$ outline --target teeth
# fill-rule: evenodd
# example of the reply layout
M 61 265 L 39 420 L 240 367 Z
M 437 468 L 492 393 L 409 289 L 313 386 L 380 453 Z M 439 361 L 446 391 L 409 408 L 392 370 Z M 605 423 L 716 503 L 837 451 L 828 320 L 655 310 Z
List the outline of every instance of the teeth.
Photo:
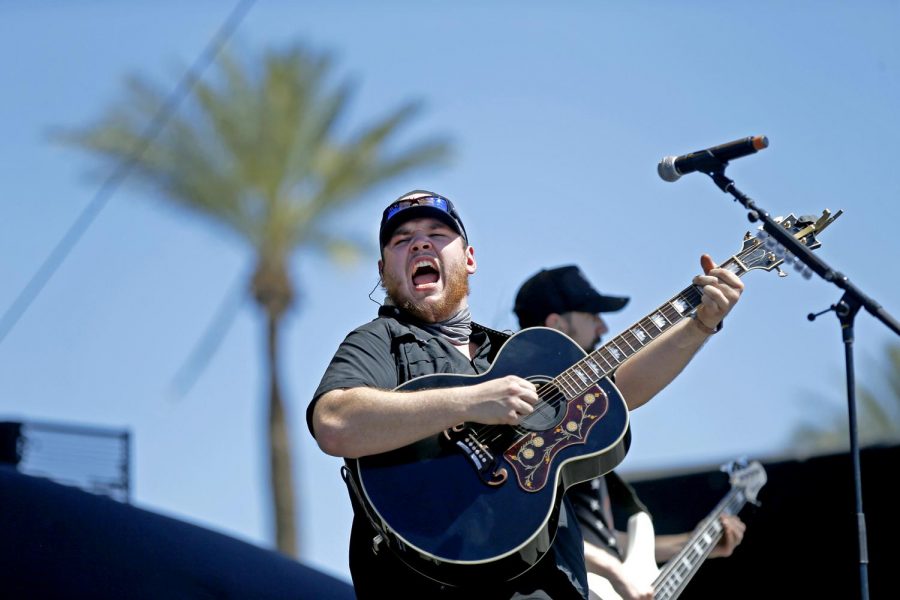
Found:
M 434 267 L 433 263 L 429 261 L 425 260 L 417 261 L 414 265 L 414 269 L 417 269 L 421 267 Z

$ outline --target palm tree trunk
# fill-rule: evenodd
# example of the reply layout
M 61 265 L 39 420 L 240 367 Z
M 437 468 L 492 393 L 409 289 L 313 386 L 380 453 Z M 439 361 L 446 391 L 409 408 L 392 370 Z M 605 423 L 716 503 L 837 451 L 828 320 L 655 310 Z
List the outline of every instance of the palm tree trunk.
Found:
M 296 522 L 295 500 L 291 459 L 290 441 L 287 428 L 285 409 L 281 394 L 278 374 L 279 368 L 278 337 L 281 313 L 267 312 L 268 324 L 268 364 L 270 380 L 270 389 L 268 419 L 268 426 L 270 457 L 270 484 L 273 496 L 276 541 L 278 551 L 295 558 L 299 556 Z

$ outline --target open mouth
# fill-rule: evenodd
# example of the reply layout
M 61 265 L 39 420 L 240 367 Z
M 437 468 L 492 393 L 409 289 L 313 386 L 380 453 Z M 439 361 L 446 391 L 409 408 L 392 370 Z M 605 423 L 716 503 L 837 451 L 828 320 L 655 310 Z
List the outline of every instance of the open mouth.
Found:
M 432 261 L 424 260 L 418 260 L 413 267 L 412 282 L 415 288 L 420 289 L 426 289 L 433 286 L 440 280 L 440 274 L 435 265 Z

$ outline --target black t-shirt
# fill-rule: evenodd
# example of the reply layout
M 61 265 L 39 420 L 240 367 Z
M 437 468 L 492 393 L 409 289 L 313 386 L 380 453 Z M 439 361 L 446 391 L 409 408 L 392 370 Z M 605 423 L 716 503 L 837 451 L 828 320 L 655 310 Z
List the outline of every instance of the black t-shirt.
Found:
M 587 579 L 580 528 L 568 499 L 563 500 L 553 551 L 527 572 L 511 582 L 491 586 L 490 582 L 474 582 L 471 588 L 451 588 L 439 585 L 409 569 L 382 544 L 377 553 L 373 551 L 373 540 L 377 535 L 351 491 L 354 515 L 350 546 L 350 568 L 358 599 L 379 598 L 386 594 L 394 598 L 525 599 L 529 598 L 576 599 L 587 598 Z M 358 387 L 368 387 L 391 390 L 416 377 L 438 373 L 476 374 L 486 371 L 505 339 L 505 335 L 474 324 L 471 340 L 479 346 L 471 361 L 444 338 L 418 327 L 414 319 L 395 307 L 382 307 L 378 318 L 354 330 L 343 341 L 327 369 L 307 411 L 307 422 L 312 433 L 312 413 L 317 399 L 328 391 Z

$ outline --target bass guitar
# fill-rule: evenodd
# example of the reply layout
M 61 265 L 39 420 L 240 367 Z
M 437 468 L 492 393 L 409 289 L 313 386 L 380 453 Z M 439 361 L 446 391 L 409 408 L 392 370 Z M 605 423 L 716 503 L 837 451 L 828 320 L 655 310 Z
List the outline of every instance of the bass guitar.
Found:
M 685 546 L 660 569 L 655 561 L 655 533 L 649 516 L 644 512 L 639 512 L 629 517 L 628 530 L 628 540 L 623 568 L 633 581 L 643 584 L 653 583 L 654 600 L 676 600 L 723 536 L 723 526 L 719 518 L 724 514 L 735 515 L 749 502 L 757 505 L 757 494 L 766 482 L 765 470 L 758 461 L 743 465 L 735 462 L 722 468 L 729 473 L 732 488 L 710 513 L 695 529 Z M 591 600 L 622 600 L 607 579 L 589 572 L 588 579 Z
M 586 355 L 572 340 L 555 330 L 540 327 L 523 330 L 506 341 L 488 371 L 479 375 L 437 374 L 416 378 L 397 388 L 398 392 L 466 386 L 513 374 L 535 383 L 541 403 L 517 426 L 464 423 L 444 433 L 386 453 L 346 461 L 357 496 L 371 522 L 389 549 L 410 567 L 428 577 L 447 585 L 461 585 L 479 577 L 508 580 L 527 572 L 551 547 L 565 488 L 611 471 L 625 456 L 630 440 L 627 406 L 609 377 L 620 364 L 694 312 L 701 300 L 701 290 L 692 284 L 598 349 Z M 746 234 L 742 250 L 720 265 L 740 276 L 757 269 L 774 270 L 788 258 L 768 236 Z M 825 211 L 821 217 L 797 218 L 790 214 L 779 223 L 812 250 L 820 245 L 815 236 L 841 214 Z

